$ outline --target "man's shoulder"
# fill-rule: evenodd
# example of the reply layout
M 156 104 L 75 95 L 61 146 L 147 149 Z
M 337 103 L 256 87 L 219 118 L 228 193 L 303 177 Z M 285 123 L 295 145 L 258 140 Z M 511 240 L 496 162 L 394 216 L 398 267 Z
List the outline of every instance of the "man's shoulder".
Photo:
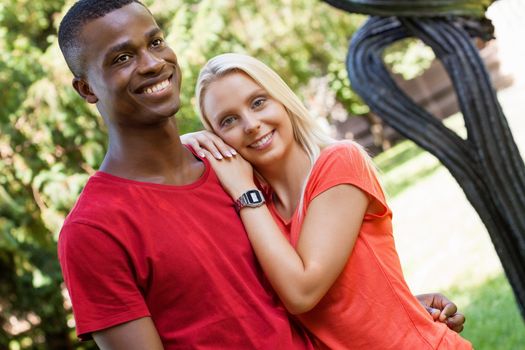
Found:
M 115 211 L 122 207 L 122 203 L 126 203 L 125 199 L 126 193 L 125 189 L 121 186 L 110 181 L 96 173 L 96 174 L 90 177 L 72 209 L 66 218 L 64 226 L 75 223 L 92 224 L 100 221 L 101 218 L 107 217 L 113 215 Z

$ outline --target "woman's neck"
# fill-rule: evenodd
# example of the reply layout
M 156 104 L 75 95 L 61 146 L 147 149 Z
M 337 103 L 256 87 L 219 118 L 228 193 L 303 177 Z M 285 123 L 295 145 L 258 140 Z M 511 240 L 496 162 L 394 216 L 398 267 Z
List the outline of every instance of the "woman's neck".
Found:
M 305 182 L 312 165 L 306 151 L 300 146 L 297 143 L 282 159 L 274 163 L 270 166 L 256 169 L 272 189 L 274 197 L 273 200 L 276 208 L 283 218 L 287 219 L 292 216 L 299 202 Z

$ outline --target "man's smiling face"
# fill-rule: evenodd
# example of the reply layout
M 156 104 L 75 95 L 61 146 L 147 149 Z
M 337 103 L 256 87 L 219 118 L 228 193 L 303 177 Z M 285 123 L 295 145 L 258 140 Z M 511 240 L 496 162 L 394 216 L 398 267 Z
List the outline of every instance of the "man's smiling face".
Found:
M 156 124 L 173 116 L 179 110 L 181 75 L 175 54 L 165 43 L 163 34 L 152 16 L 145 7 L 137 3 L 132 3 L 90 22 L 83 27 L 81 35 L 83 55 L 85 66 L 85 77 L 77 80 L 73 85 L 88 102 L 96 104 L 102 115 L 107 116 L 108 122 L 130 127 Z

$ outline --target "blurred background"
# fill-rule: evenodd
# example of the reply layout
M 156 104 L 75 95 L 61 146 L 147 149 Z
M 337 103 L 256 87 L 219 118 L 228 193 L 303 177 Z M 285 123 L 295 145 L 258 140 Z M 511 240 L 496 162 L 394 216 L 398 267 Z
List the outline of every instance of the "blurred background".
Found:
M 349 39 L 367 17 L 336 10 L 318 0 L 158 0 L 146 2 L 167 34 L 167 40 L 177 53 L 183 73 L 182 107 L 177 117 L 182 132 L 201 129 L 194 108 L 193 90 L 198 71 L 208 58 L 224 52 L 246 53 L 261 59 L 276 70 L 302 98 L 324 128 L 338 138 L 354 138 L 370 151 L 380 169 L 394 214 L 395 239 L 409 285 L 414 293 L 440 291 L 453 299 L 468 319 L 463 334 L 478 349 L 525 349 L 525 328 L 510 288 L 486 230 L 454 180 L 434 157 L 398 135 L 374 116 L 351 89 L 344 64 Z M 54 0 L 0 0 L 0 349 L 95 349 L 94 342 L 77 343 L 71 308 L 62 280 L 56 254 L 56 242 L 61 225 L 89 176 L 93 174 L 102 160 L 106 146 L 105 128 L 96 110 L 79 98 L 71 87 L 71 76 L 59 51 L 56 36 L 58 23 L 74 1 Z M 523 66 L 525 27 L 525 2 L 521 0 L 498 0 L 490 7 L 488 13 L 496 28 L 496 40 L 477 43 L 521 151 L 525 153 L 525 70 Z M 450 82 L 430 49 L 417 40 L 404 40 L 387 49 L 384 57 L 397 81 L 412 97 L 458 133 L 464 133 L 464 126 Z

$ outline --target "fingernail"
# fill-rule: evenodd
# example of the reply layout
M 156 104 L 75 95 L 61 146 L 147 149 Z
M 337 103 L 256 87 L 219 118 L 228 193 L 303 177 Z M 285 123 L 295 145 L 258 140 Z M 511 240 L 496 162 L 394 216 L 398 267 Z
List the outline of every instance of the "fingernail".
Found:
M 202 152 L 200 152 L 199 155 L 200 157 L 205 158 L 205 154 Z
M 233 149 L 230 150 L 230 151 L 232 155 L 236 155 L 238 153 Z
M 218 159 L 223 159 L 222 155 L 220 153 L 216 152 L 215 154 L 214 152 L 215 157 Z
M 229 151 L 225 151 L 225 155 L 228 157 L 232 157 L 232 155 Z

